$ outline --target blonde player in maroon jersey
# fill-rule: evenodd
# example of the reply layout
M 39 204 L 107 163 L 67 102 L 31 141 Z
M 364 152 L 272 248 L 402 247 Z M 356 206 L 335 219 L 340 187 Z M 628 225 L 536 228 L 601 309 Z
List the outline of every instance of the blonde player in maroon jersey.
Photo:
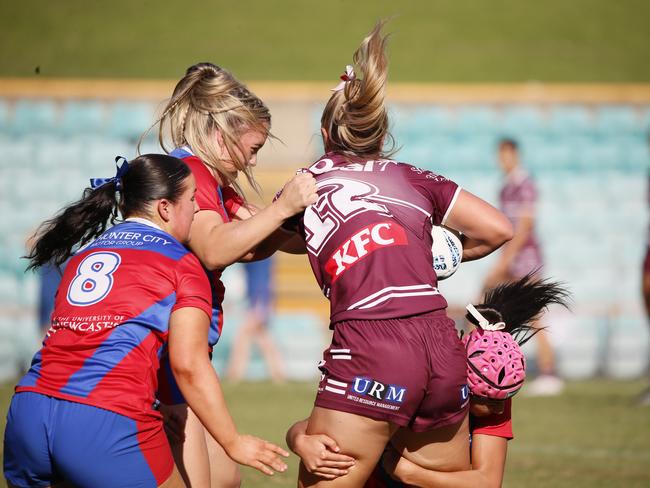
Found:
M 508 441 L 514 438 L 511 417 L 511 400 L 523 385 L 526 375 L 526 363 L 521 347 L 540 330 L 530 324 L 553 303 L 568 307 L 570 293 L 560 283 L 539 279 L 529 274 L 517 281 L 505 283 L 489 291 L 481 304 L 468 306 L 466 318 L 471 329 L 462 339 L 466 349 L 468 382 L 470 392 L 471 470 L 447 472 L 427 470 L 404 458 L 389 446 L 364 488 L 397 488 L 406 486 L 468 488 L 502 486 L 507 454 Z M 324 478 L 331 479 L 348 474 L 354 465 L 354 459 L 342 453 L 334 440 L 324 435 L 305 435 L 306 420 L 294 424 L 287 434 L 287 445 L 297 454 L 310 472 Z
M 166 148 L 171 142 L 170 154 L 184 161 L 190 168 L 196 180 L 196 201 L 199 209 L 192 224 L 189 247 L 206 269 L 212 287 L 213 309 L 209 338 L 210 347 L 217 345 L 223 323 L 222 301 L 226 292 L 220 278 L 222 270 L 234 262 L 255 260 L 268 256 L 282 245 L 284 250 L 292 250 L 292 235 L 278 229 L 288 218 L 301 211 L 316 198 L 314 178 L 308 174 L 295 175 L 286 185 L 281 197 L 264 209 L 258 209 L 245 202 L 238 190 L 237 179 L 243 173 L 255 187 L 251 171 L 257 163 L 257 152 L 265 143 L 270 132 L 271 114 L 264 103 L 228 71 L 211 63 L 199 63 L 188 68 L 185 75 L 177 84 L 171 97 L 160 118 L 159 142 Z M 240 474 L 237 466 L 226 454 L 223 448 L 213 440 L 190 409 L 174 381 L 164 353 L 159 374 L 159 398 L 163 405 L 175 459 L 187 484 L 195 487 L 232 488 L 240 485 Z M 298 238 L 299 247 L 304 253 L 304 242 Z M 174 435 L 179 428 L 184 432 Z
M 357 460 L 347 476 L 329 481 L 313 475 L 301 465 L 298 486 L 362 486 L 376 465 L 389 439 L 408 460 L 429 469 L 460 470 L 469 469 L 468 436 L 468 395 L 465 353 L 452 320 L 446 316 L 447 303 L 438 290 L 431 249 L 431 225 L 444 225 L 463 233 L 465 262 L 486 256 L 512 237 L 512 225 L 497 209 L 440 175 L 388 159 L 392 152 L 383 148 L 391 140 L 384 100 L 387 73 L 386 42 L 380 21 L 352 56 L 359 76 L 350 65 L 326 105 L 320 123 L 326 153 L 307 169 L 317 178 L 318 201 L 306 209 L 301 224 L 312 269 L 331 306 L 332 342 L 320 362 L 321 380 L 306 434 L 322 434 L 334 439 L 342 451 Z

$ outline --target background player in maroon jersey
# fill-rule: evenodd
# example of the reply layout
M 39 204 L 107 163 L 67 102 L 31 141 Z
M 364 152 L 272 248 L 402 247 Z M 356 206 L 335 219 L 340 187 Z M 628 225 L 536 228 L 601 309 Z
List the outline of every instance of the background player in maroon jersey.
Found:
M 423 467 L 446 470 L 460 470 L 469 468 L 466 370 L 465 353 L 452 320 L 445 315 L 446 301 L 438 291 L 431 250 L 431 225 L 445 225 L 464 234 L 464 262 L 485 256 L 512 237 L 512 225 L 497 209 L 443 177 L 410 165 L 386 159 L 392 153 L 383 149 L 390 139 L 384 95 L 387 74 L 386 41 L 379 22 L 352 57 L 360 73 L 359 79 L 350 65 L 323 110 L 321 128 L 326 154 L 308 169 L 316 177 L 319 193 L 318 201 L 306 209 L 302 223 L 310 263 L 321 288 L 330 301 L 333 339 L 320 364 L 322 375 L 314 408 L 309 419 L 307 434 L 324 434 L 335 440 L 342 451 L 356 459 L 355 467 L 343 478 L 322 480 L 300 467 L 299 486 L 362 486 L 375 466 L 390 438 L 404 456 Z
M 300 238 L 279 229 L 286 219 L 301 211 L 316 198 L 314 178 L 309 174 L 296 175 L 286 185 L 281 196 L 265 209 L 258 209 L 244 201 L 238 192 L 237 177 L 242 172 L 255 187 L 251 171 L 257 162 L 257 152 L 265 143 L 270 131 L 271 115 L 264 103 L 228 71 L 210 63 L 201 63 L 190 67 L 178 83 L 160 119 L 159 141 L 164 148 L 171 141 L 171 155 L 185 160 L 196 178 L 197 190 L 196 199 L 199 209 L 193 222 L 189 247 L 208 271 L 213 293 L 213 314 L 209 338 L 210 346 L 214 346 L 220 337 L 223 321 L 222 304 L 225 290 L 220 278 L 223 269 L 234 262 L 255 260 L 269 255 L 282 245 L 284 250 L 292 250 L 295 242 L 304 253 L 304 244 Z M 187 483 L 195 486 L 234 487 L 240 485 L 240 474 L 237 466 L 205 430 L 191 410 L 174 384 L 164 356 L 162 361 L 159 399 L 171 408 L 163 408 L 171 421 L 181 421 L 184 435 L 170 437 L 176 461 Z
M 505 176 L 505 180 L 500 192 L 500 208 L 513 224 L 515 232 L 512 240 L 503 247 L 496 263 L 487 276 L 485 287 L 491 288 L 502 282 L 516 280 L 532 272 L 540 272 L 543 265 L 540 243 L 536 234 L 536 211 L 538 192 L 533 178 L 525 169 L 520 159 L 517 142 L 511 139 L 503 139 L 498 146 L 499 165 Z M 538 324 L 540 331 L 536 336 L 538 377 L 528 385 L 526 393 L 530 395 L 555 395 L 561 393 L 564 383 L 556 374 L 556 363 L 553 348 L 546 330 Z
M 268 473 L 287 468 L 277 454 L 287 455 L 281 448 L 260 439 L 238 434 L 226 406 L 218 379 L 205 352 L 212 308 L 209 285 L 197 258 L 185 248 L 196 209 L 194 176 L 182 160 L 164 155 L 143 155 L 129 163 L 125 161 L 114 178 L 92 180 L 93 188 L 85 191 L 83 197 L 42 226 L 29 257 L 32 269 L 46 263 L 63 264 L 78 244 L 82 246 L 68 262 L 58 290 L 51 325 L 41 350 L 35 355 L 30 370 L 18 384 L 8 416 L 4 449 L 4 469 L 10 486 L 51 486 L 63 481 L 75 486 L 111 487 L 154 486 L 185 486 L 175 466 L 159 413 L 154 408 L 159 350 L 168 341 L 171 368 L 185 397 L 212 436 L 222 443 L 232 458 Z M 105 230 L 109 220 L 114 222 L 118 209 L 126 221 Z

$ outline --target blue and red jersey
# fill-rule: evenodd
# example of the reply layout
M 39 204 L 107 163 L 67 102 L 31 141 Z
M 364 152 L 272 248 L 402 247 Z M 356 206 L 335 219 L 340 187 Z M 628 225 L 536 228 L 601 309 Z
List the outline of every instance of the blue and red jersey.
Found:
M 164 231 L 140 219 L 130 219 L 109 229 L 73 256 L 67 265 L 57 292 L 51 325 L 41 349 L 34 357 L 30 369 L 16 387 L 16 392 L 29 391 L 102 408 L 142 421 L 161 417 L 152 407 L 156 388 L 160 353 L 167 339 L 169 319 L 173 311 L 190 306 L 203 310 L 208 316 L 212 315 L 209 283 L 197 258 L 178 241 Z
M 232 187 L 222 187 L 206 165 L 186 146 L 173 151 L 169 154 L 184 161 L 192 171 L 195 178 L 196 186 L 195 199 L 200 211 L 215 211 L 220 215 L 224 222 L 230 222 L 237 211 L 244 203 L 242 199 Z M 225 286 L 221 280 L 222 270 L 206 271 L 212 288 L 212 302 L 213 306 L 211 326 L 209 337 L 210 346 L 214 346 L 220 338 L 223 325 L 223 302 L 225 294 Z

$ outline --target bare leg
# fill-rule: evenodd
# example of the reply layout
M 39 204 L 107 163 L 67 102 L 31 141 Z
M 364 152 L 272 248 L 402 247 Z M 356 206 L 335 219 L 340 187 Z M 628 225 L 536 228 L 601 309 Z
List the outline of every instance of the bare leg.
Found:
M 176 466 L 174 466 L 172 473 L 168 479 L 159 486 L 159 488 L 186 488 L 186 486 L 190 486 L 185 484 Z
M 430 431 L 418 433 L 402 428 L 393 437 L 391 442 L 401 455 L 412 462 L 424 468 L 440 471 L 456 471 L 469 469 L 470 464 L 469 451 L 469 428 L 468 415 L 461 422 Z
M 398 427 L 387 422 L 374 420 L 358 415 L 318 407 L 314 407 L 310 417 L 307 433 L 312 434 L 323 433 L 335 439 L 340 447 L 342 452 L 355 458 L 356 462 L 348 474 L 334 480 L 326 480 L 309 474 L 301 463 L 300 467 L 298 487 L 362 487 L 372 472 L 380 458 L 386 444 Z
M 234 381 L 239 381 L 244 377 L 249 360 L 251 344 L 256 327 L 255 319 L 255 315 L 249 312 L 239 330 L 232 346 L 229 363 L 226 375 L 229 380 Z
M 241 474 L 239 465 L 228 456 L 222 446 L 214 440 L 214 438 L 204 429 L 205 438 L 209 457 L 210 467 L 210 488 L 238 488 L 241 484 Z
M 548 334 L 546 330 L 541 330 L 535 335 L 535 339 L 537 342 L 537 362 L 540 375 L 555 375 L 555 357 L 552 345 L 551 345 Z M 540 329 L 541 327 L 538 321 L 534 323 L 535 328 Z
M 172 410 L 175 418 L 185 418 L 184 429 L 184 439 L 180 441 L 169 434 L 168 437 L 176 465 L 181 476 L 187 486 L 193 488 L 208 488 L 210 484 L 210 462 L 204 434 L 204 428 L 200 421 L 186 404 L 182 404 L 166 407 Z
M 257 330 L 255 337 L 256 342 L 263 356 L 268 368 L 272 381 L 279 384 L 285 380 L 284 369 L 280 352 L 271 338 L 265 325 L 261 324 L 260 325 Z

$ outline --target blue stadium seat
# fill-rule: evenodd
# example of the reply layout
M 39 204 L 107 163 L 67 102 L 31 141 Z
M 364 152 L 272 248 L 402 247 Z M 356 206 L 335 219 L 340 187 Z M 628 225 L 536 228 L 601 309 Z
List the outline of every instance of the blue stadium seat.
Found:
M 548 132 L 553 135 L 565 136 L 588 135 L 593 132 L 593 120 L 591 114 L 587 108 L 583 106 L 559 105 L 561 106 L 555 106 L 549 111 L 548 126 Z
M 33 159 L 30 165 L 44 171 L 46 175 L 51 172 L 66 168 L 83 166 L 84 160 L 83 148 L 79 141 L 79 138 L 62 138 L 58 136 L 53 137 L 48 135 L 37 137 L 30 137 L 25 140 L 33 149 Z
M 6 133 L 9 125 L 9 110 L 7 100 L 0 98 L 0 134 Z
M 18 100 L 15 105 L 13 118 L 11 122 L 11 133 L 18 136 L 36 133 L 49 133 L 54 132 L 57 128 L 57 108 L 54 102 L 50 100 Z
M 83 134 L 99 134 L 104 127 L 105 119 L 105 108 L 102 102 L 96 101 L 69 101 L 64 104 L 62 112 L 60 129 L 62 134 L 69 136 L 73 136 Z
M 606 323 L 598 316 L 582 314 L 568 314 L 554 321 L 554 324 L 571 331 L 566 334 L 566 340 L 557 341 L 558 370 L 562 377 L 575 380 L 589 378 L 597 374 L 602 366 L 601 361 L 601 351 L 606 340 Z
M 503 112 L 499 128 L 503 136 L 518 139 L 524 136 L 536 136 L 543 135 L 545 130 L 545 120 L 542 112 L 540 108 L 534 106 L 524 105 L 506 107 Z
M 650 349 L 650 337 L 645 317 L 641 315 L 635 316 L 618 316 L 610 323 L 608 347 L 606 353 L 606 371 L 608 375 L 617 378 L 635 378 L 641 375 L 646 371 Z
M 608 138 L 574 137 L 576 138 L 566 138 L 571 141 L 575 157 L 574 162 L 574 166 L 581 170 L 586 172 L 597 171 L 601 171 L 620 168 L 623 162 L 623 156 L 620 150 L 620 146 L 615 140 Z
M 615 138 L 615 143 L 619 145 L 619 150 L 621 155 L 621 159 L 619 169 L 622 171 L 630 171 L 640 173 L 647 173 L 650 169 L 650 142 L 644 137 L 639 136 L 635 137 L 625 137 Z
M 33 164 L 34 152 L 34 147 L 31 141 L 23 138 L 7 137 L 2 137 L 0 140 L 0 153 L 7 165 L 25 167 Z
M 16 327 L 16 320 L 12 317 L 4 317 L 0 316 L 0 382 L 5 383 L 5 382 L 14 381 L 19 374 L 19 361 L 17 356 L 14 338 Z
M 452 166 L 455 170 L 476 170 L 493 171 L 497 168 L 495 156 L 496 146 L 494 139 L 492 137 L 483 135 L 475 135 L 472 137 L 467 137 L 453 140 L 448 147 L 448 157 Z
M 140 137 L 154 122 L 154 117 L 155 113 L 153 104 L 145 102 L 115 102 L 109 108 L 108 134 L 113 137 L 122 138 L 133 142 L 137 141 Z
M 642 122 L 635 108 L 629 105 L 614 105 L 598 107 L 595 112 L 595 129 L 598 134 L 604 137 L 627 135 L 638 135 L 643 131 Z
M 110 137 L 90 137 L 83 140 L 84 167 L 88 170 L 88 177 L 105 177 L 112 176 L 115 171 L 115 156 L 123 156 L 131 160 L 135 155 L 136 149 L 135 145 L 131 142 L 122 138 Z
M 466 137 L 490 136 L 500 132 L 496 110 L 491 106 L 464 106 L 459 108 L 456 115 L 455 132 Z
M 393 125 L 395 133 L 412 141 L 426 141 L 431 137 L 439 137 L 447 134 L 453 129 L 453 124 L 452 113 L 448 107 L 434 105 L 422 106 L 415 108 L 403 105 L 395 106 Z
M 559 171 L 571 171 L 575 162 L 574 149 L 568 140 L 560 138 L 531 138 L 523 139 L 523 151 L 524 161 L 529 168 L 536 173 Z

